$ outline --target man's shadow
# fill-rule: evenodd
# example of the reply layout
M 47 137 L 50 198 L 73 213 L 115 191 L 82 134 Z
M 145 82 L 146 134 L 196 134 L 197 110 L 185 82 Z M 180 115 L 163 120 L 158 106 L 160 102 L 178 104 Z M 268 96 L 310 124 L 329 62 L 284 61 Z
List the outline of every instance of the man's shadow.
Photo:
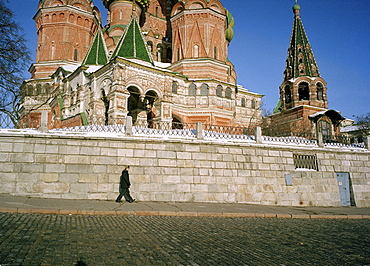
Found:
M 74 266 L 89 266 L 82 260 L 84 259 L 80 259 Z

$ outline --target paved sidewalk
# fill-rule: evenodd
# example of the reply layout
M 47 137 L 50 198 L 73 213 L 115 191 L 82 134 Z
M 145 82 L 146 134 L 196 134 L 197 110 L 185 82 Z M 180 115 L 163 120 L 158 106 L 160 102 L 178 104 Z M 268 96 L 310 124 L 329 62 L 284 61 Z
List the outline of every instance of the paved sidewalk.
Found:
M 342 207 L 297 207 L 275 206 L 256 205 L 237 203 L 216 203 L 160 202 L 153 202 L 117 203 L 113 201 L 85 200 L 53 199 L 34 198 L 26 197 L 14 196 L 7 194 L 0 194 L 0 212 L 25 213 L 61 214 L 100 215 L 132 215 L 155 216 L 191 216 L 214 217 L 263 217 L 320 219 L 370 219 L 370 208 Z

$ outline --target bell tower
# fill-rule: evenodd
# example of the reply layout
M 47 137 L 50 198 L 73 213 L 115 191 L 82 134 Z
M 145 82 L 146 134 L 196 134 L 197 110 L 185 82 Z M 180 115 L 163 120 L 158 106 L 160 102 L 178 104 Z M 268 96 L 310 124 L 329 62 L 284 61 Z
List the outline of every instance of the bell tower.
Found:
M 37 13 L 34 17 L 36 24 L 38 37 L 38 41 L 36 55 L 36 61 L 31 67 L 30 71 L 32 75 L 32 79 L 46 78 L 53 74 L 58 67 L 69 64 L 78 64 L 82 62 L 92 40 L 100 25 L 100 13 L 91 0 L 40 0 Z
M 280 93 L 281 111 L 289 110 L 298 106 L 305 105 L 327 109 L 328 106 L 326 82 L 321 76 L 312 49 L 305 31 L 303 25 L 300 14 L 300 6 L 296 3 L 293 7 L 294 17 L 294 21 L 291 38 L 286 61 L 286 67 L 284 73 L 284 78 L 280 88 Z
M 326 139 L 333 135 L 338 134 L 340 123 L 344 118 L 336 110 L 328 110 L 328 103 L 326 81 L 322 78 L 309 41 L 302 22 L 300 13 L 301 9 L 296 0 L 294 7 L 293 5 L 294 20 L 290 43 L 289 45 L 283 81 L 279 88 L 280 92 L 280 100 L 274 111 L 273 115 L 268 117 L 269 124 L 265 129 L 267 134 L 279 134 L 304 133 L 312 137 L 321 132 Z

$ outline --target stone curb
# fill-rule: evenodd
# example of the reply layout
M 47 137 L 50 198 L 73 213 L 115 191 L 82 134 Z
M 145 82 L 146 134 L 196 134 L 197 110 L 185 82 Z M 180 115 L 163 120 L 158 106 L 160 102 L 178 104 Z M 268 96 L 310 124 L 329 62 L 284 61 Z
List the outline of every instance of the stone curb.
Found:
M 370 215 L 336 215 L 314 214 L 311 215 L 307 214 L 284 214 L 262 213 L 222 213 L 200 212 L 186 212 L 164 211 L 135 211 L 109 210 L 105 211 L 99 210 L 84 210 L 50 209 L 37 209 L 15 208 L 10 208 L 0 207 L 0 213 L 16 213 L 43 214 L 52 214 L 75 215 L 125 215 L 148 216 L 167 216 L 190 217 L 240 217 L 238 218 L 247 217 L 270 218 L 297 219 L 370 219 Z

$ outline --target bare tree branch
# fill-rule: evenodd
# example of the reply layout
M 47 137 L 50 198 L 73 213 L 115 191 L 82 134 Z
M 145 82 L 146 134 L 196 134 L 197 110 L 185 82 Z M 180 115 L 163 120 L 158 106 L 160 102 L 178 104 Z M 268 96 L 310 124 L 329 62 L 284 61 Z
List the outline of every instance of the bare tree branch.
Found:
M 14 13 L 6 6 L 7 0 L 0 0 L 0 37 L 1 35 L 0 44 L 0 113 L 7 115 L 15 127 L 18 124 L 20 107 L 19 102 L 21 94 L 20 87 L 24 79 L 23 74 L 28 67 L 31 60 L 30 57 L 30 52 L 27 46 L 27 41 L 24 37 L 22 28 L 19 25 L 14 19 Z

